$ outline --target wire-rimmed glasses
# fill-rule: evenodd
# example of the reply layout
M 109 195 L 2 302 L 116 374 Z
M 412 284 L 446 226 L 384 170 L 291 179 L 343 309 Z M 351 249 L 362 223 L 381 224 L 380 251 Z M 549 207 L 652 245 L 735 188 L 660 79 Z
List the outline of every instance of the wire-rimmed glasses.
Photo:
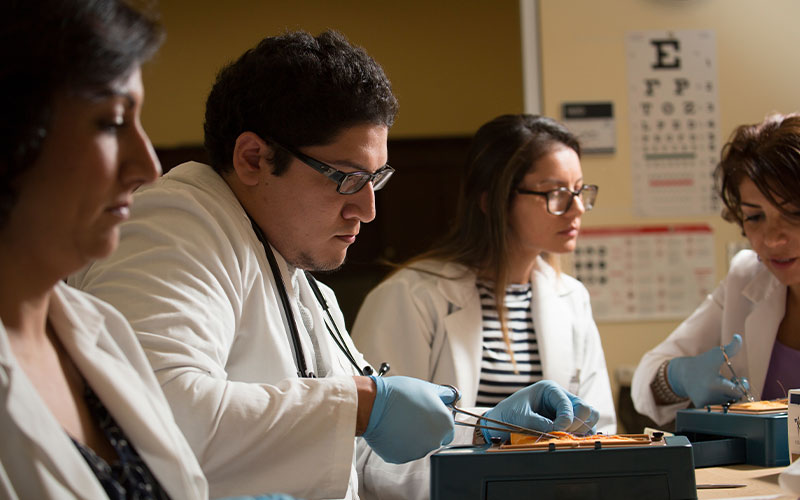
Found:
M 534 191 L 521 188 L 517 188 L 517 192 L 521 194 L 526 194 L 543 196 L 547 199 L 546 207 L 548 212 L 553 215 L 562 215 L 571 209 L 574 197 L 579 197 L 586 211 L 592 210 L 598 193 L 599 187 L 596 185 L 585 185 L 580 186 L 580 189 L 573 191 L 565 187 L 561 187 L 547 191 Z

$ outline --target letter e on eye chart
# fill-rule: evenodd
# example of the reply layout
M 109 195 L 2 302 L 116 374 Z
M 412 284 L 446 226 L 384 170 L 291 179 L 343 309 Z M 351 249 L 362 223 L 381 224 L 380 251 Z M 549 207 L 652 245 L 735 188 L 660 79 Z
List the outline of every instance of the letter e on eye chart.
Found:
M 626 39 L 631 153 L 634 214 L 641 216 L 708 215 L 718 213 L 719 202 L 714 192 L 713 173 L 721 147 L 718 107 L 716 57 L 716 46 L 713 32 L 706 30 L 687 30 L 683 31 L 654 31 L 629 33 Z

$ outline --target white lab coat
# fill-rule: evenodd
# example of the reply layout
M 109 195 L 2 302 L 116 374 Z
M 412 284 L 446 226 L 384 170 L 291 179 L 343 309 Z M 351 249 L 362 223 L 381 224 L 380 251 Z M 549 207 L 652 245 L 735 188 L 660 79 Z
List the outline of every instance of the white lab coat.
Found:
M 689 402 L 657 406 L 649 386 L 663 361 L 682 356 L 694 356 L 730 342 L 734 333 L 740 333 L 743 339 L 743 345 L 739 353 L 730 359 L 738 377 L 748 377 L 752 395 L 758 400 L 761 396 L 777 331 L 785 312 L 786 289 L 768 269 L 759 262 L 755 253 L 750 250 L 743 250 L 734 257 L 727 276 L 699 307 L 662 342 L 643 356 L 634 374 L 632 382 L 632 397 L 636 410 L 662 425 L 674 419 L 677 411 L 688 406 Z
M 311 335 L 315 335 L 328 378 L 300 379 L 276 287 L 265 253 L 243 208 L 224 180 L 207 165 L 192 162 L 176 167 L 153 184 L 137 190 L 130 220 L 122 224 L 120 246 L 111 256 L 70 279 L 71 283 L 115 305 L 130 320 L 182 429 L 199 460 L 208 479 L 212 496 L 228 496 L 280 491 L 304 498 L 357 498 L 357 479 L 354 469 L 357 392 L 352 376 L 357 373 L 330 338 L 319 306 L 303 273 L 289 268 L 278 252 L 274 252 L 288 293 L 307 307 L 313 327 L 307 332 L 296 300 L 291 303 L 308 367 L 315 367 Z M 332 290 L 320 284 L 335 320 L 344 333 L 344 321 Z M 366 364 L 345 333 L 345 340 L 361 367 Z
M 353 338 L 362 353 L 375 364 L 385 361 L 391 365 L 390 375 L 405 375 L 458 387 L 462 394 L 461 407 L 475 407 L 478 390 L 482 349 L 482 325 L 480 300 L 475 275 L 459 264 L 424 261 L 413 266 L 456 279 L 449 279 L 408 268 L 399 271 L 370 292 L 361 307 L 352 331 Z M 577 280 L 564 274 L 558 275 L 544 260 L 539 259 L 531 277 L 533 285 L 532 312 L 543 371 L 543 378 L 555 381 L 597 409 L 600 414 L 597 430 L 607 433 L 616 433 L 616 415 L 601 340 L 592 316 L 588 292 Z M 404 467 L 383 463 L 376 455 L 368 460 L 362 479 L 361 493 L 364 498 L 404 498 L 385 485 L 406 485 L 407 498 L 427 498 L 427 460 Z
M 173 499 L 207 499 L 207 484 L 197 461 L 175 422 L 157 381 L 129 325 L 121 315 L 107 304 L 59 283 L 52 294 L 48 317 L 70 358 L 123 430 L 159 482 Z M 107 499 L 106 493 L 85 460 L 41 398 L 12 353 L 4 326 L 0 323 L 0 420 L 0 499 Z

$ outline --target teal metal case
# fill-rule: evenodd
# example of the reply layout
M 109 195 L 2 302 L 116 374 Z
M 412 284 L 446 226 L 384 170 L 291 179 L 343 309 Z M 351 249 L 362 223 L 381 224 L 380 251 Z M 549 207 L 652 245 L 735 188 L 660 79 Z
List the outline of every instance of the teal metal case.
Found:
M 787 413 L 754 415 L 750 414 L 726 413 L 704 409 L 687 409 L 678 411 L 676 418 L 676 434 L 685 436 L 693 443 L 695 466 L 701 467 L 743 463 L 768 467 L 789 465 L 787 422 Z
M 539 500 L 610 500 L 646 498 L 650 500 L 697 499 L 692 451 L 689 441 L 684 436 L 666 437 L 663 446 L 639 446 L 587 449 L 566 449 L 510 451 L 487 451 L 489 447 L 446 447 L 431 456 L 431 500 L 510 500 L 535 498 Z

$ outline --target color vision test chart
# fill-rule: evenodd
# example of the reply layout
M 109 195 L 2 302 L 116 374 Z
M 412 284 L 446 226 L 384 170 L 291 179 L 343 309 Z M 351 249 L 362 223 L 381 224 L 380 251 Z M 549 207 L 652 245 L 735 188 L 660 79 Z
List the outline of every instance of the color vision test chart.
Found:
M 597 321 L 622 321 L 683 319 L 693 312 L 696 308 L 716 286 L 715 278 L 714 243 L 712 229 L 707 225 L 633 226 L 582 229 L 572 260 L 572 274 L 586 286 L 590 294 L 594 316 Z
M 628 79 L 634 213 L 641 216 L 705 215 L 719 212 L 719 203 L 714 192 L 713 171 L 718 161 L 722 141 L 719 124 L 715 38 L 713 32 L 705 30 L 655 31 L 628 33 L 626 41 Z

